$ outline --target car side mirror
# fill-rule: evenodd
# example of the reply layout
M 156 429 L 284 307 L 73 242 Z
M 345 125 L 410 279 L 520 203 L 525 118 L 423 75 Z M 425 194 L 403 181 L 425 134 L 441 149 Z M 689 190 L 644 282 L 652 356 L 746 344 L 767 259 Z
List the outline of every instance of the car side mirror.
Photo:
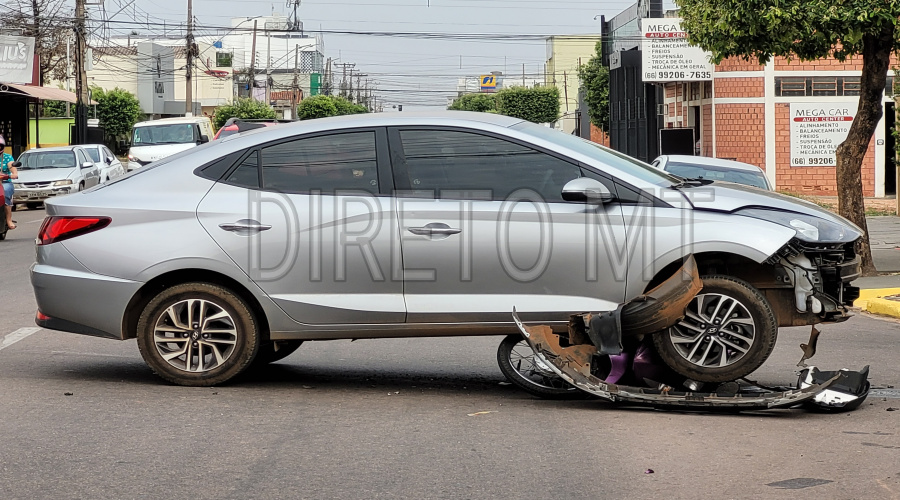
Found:
M 605 185 L 598 180 L 586 177 L 582 177 L 569 181 L 563 188 L 562 193 L 562 197 L 565 201 L 586 203 L 591 204 L 604 204 L 615 200 L 616 198 Z
M 204 135 L 200 135 L 199 143 L 202 144 L 207 143 L 209 142 L 209 138 L 208 135 L 202 134 Z
M 86 169 L 94 167 L 95 164 L 92 162 L 83 162 L 81 166 L 82 169 Z
M 7 165 L 13 168 L 20 168 L 22 164 L 21 163 L 20 161 L 13 161 L 15 162 L 11 162 Z
M 111 157 L 106 157 L 106 163 L 110 165 L 112 164 L 113 160 Z

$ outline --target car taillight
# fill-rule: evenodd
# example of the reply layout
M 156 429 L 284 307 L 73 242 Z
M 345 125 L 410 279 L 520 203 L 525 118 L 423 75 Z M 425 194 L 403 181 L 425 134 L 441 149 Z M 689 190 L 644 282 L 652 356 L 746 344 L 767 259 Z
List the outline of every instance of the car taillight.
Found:
M 45 245 L 64 240 L 92 232 L 103 228 L 107 226 L 111 223 L 111 218 L 107 217 L 75 217 L 51 216 L 45 218 L 38 235 L 37 240 L 37 245 Z

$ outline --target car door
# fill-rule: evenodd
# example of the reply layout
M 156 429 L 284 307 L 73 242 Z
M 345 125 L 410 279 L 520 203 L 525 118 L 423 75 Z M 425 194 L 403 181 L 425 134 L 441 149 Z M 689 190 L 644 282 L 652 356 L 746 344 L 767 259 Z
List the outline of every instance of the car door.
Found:
M 564 202 L 560 194 L 565 183 L 582 175 L 578 164 L 564 157 L 505 137 L 472 130 L 439 128 L 394 128 L 389 132 L 397 187 L 409 190 L 397 195 L 408 323 L 474 322 L 479 323 L 509 323 L 514 305 L 523 319 L 538 321 L 565 321 L 572 312 L 612 310 L 625 298 L 625 266 L 617 252 L 625 248 L 624 225 L 621 208 L 615 203 L 600 206 Z
M 78 168 L 83 179 L 85 189 L 99 184 L 99 165 L 88 155 L 84 149 L 80 148 L 76 149 L 78 161 Z M 83 167 L 84 163 L 90 163 L 93 165 L 87 169 Z
M 107 179 L 111 179 L 119 176 L 124 173 L 124 168 L 118 158 L 109 149 L 104 146 L 101 146 L 101 155 L 108 166 L 108 175 Z
M 399 237 L 390 194 L 392 187 L 383 129 L 358 129 L 351 131 L 297 137 L 251 148 L 232 160 L 237 163 L 222 181 L 215 184 L 198 207 L 198 217 L 207 231 L 239 267 L 296 322 L 312 325 L 404 323 L 406 311 L 402 293 L 402 280 L 395 279 L 391 270 L 392 260 L 399 260 Z M 392 249 L 398 255 L 392 259 Z

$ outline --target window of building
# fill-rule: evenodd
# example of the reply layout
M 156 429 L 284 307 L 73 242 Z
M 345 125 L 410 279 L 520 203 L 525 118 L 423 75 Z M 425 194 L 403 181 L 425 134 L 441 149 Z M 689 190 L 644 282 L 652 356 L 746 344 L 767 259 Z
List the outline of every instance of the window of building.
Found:
M 849 96 L 856 96 L 860 95 L 860 78 L 856 77 L 846 77 L 842 79 L 843 89 L 842 95 Z
M 801 77 L 786 77 L 776 79 L 776 95 L 787 96 L 806 96 L 806 79 Z
M 232 61 L 233 57 L 232 53 L 228 52 L 216 52 L 216 67 L 232 67 Z
M 838 92 L 838 78 L 834 77 L 813 77 L 811 83 L 813 96 L 833 96 L 840 95 Z
M 526 189 L 536 192 L 547 202 L 562 202 L 561 193 L 563 187 L 568 181 L 580 177 L 580 170 L 578 166 L 536 150 L 504 140 L 474 133 L 442 130 L 401 130 L 400 135 L 411 187 L 415 190 L 440 197 L 442 192 L 452 191 L 454 197 L 465 197 L 464 192 L 481 192 L 490 191 L 494 200 L 506 200 L 515 190 Z
M 814 77 L 783 77 L 775 79 L 775 95 L 787 97 L 800 96 L 860 96 L 860 77 L 819 76 Z M 891 85 L 889 80 L 885 93 L 890 91 Z
M 712 97 L 712 82 L 701 82 L 703 87 L 703 99 L 707 99 Z
M 291 193 L 308 193 L 315 190 L 325 194 L 333 194 L 337 190 L 361 190 L 374 193 L 378 192 L 375 132 L 353 132 L 299 139 L 262 148 L 261 152 L 263 180 L 263 188 Z
M 700 94 L 701 82 L 691 82 L 690 87 L 689 100 L 694 101 L 700 99 Z

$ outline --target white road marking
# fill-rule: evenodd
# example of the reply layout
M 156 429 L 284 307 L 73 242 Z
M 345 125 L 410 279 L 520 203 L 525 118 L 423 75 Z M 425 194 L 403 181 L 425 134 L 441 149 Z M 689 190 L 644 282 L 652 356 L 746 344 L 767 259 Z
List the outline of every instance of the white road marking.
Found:
M 0 343 L 0 350 L 1 350 L 14 344 L 41 330 L 41 327 L 25 327 L 14 331 L 4 337 Z

